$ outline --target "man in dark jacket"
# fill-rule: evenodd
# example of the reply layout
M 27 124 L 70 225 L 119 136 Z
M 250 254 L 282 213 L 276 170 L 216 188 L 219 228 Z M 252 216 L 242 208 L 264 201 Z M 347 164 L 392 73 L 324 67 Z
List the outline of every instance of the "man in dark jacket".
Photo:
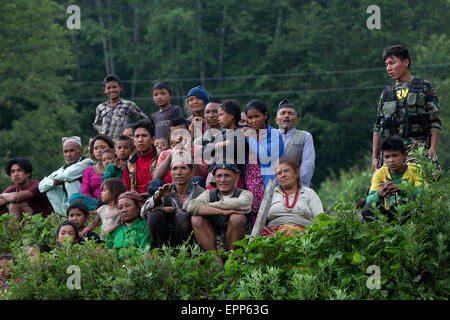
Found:
M 147 228 L 154 246 L 159 248 L 165 245 L 175 246 L 180 245 L 188 238 L 192 230 L 191 225 L 190 216 L 187 212 L 187 207 L 190 200 L 194 199 L 206 189 L 190 181 L 193 173 L 193 166 L 189 161 L 185 161 L 180 157 L 174 157 L 171 163 L 170 171 L 173 182 L 164 185 L 157 190 L 154 195 L 147 200 L 141 210 L 141 217 L 147 220 Z

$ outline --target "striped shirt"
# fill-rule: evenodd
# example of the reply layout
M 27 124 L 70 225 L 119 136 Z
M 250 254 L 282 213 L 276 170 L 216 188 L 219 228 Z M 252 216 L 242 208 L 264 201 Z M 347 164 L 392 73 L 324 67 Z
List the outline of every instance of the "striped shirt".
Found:
M 126 126 L 130 123 L 130 119 L 133 117 L 140 119 L 149 119 L 147 115 L 142 111 L 139 108 L 134 102 L 127 100 L 121 99 L 118 104 L 114 106 L 109 106 L 109 100 L 97 106 L 96 111 L 96 117 L 93 126 L 98 132 L 100 134 L 105 134 L 114 140 L 121 136 Z

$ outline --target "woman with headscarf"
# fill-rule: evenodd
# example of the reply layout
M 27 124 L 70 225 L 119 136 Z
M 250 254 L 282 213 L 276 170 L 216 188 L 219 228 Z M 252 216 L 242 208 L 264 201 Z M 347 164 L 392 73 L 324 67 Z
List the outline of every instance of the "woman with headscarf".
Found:
M 141 250 L 152 247 L 152 245 L 149 234 L 147 230 L 146 221 L 140 217 L 139 213 L 144 200 L 137 192 L 131 191 L 120 194 L 118 201 L 118 208 L 121 219 L 122 225 L 118 227 L 110 234 L 106 238 L 106 247 L 110 249 L 116 249 L 119 258 L 132 253 L 128 249 L 131 247 L 135 247 Z

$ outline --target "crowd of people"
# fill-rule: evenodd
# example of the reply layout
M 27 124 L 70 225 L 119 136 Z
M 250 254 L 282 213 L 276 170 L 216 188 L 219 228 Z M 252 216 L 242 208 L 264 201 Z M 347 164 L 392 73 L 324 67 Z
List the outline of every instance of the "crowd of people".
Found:
M 41 214 L 45 217 L 53 211 L 61 217 L 61 224 L 56 232 L 56 241 L 61 244 L 66 241 L 80 243 L 88 239 L 116 250 L 119 257 L 126 253 L 122 250 L 132 246 L 142 249 L 166 246 L 178 246 L 186 241 L 197 242 L 202 249 L 214 252 L 218 249 L 235 250 L 235 241 L 243 239 L 258 223 L 264 237 L 278 232 L 283 232 L 287 235 L 297 232 L 306 232 L 314 217 L 324 212 L 322 202 L 314 190 L 310 188 L 315 168 L 315 151 L 312 134 L 296 128 L 300 120 L 296 106 L 286 98 L 279 102 L 275 118 L 276 128 L 269 125 L 270 113 L 263 101 L 255 99 L 247 103 L 244 109 L 234 100 L 213 101 L 201 85 L 189 90 L 186 96 L 186 109 L 171 104 L 173 93 L 169 83 L 162 80 L 153 85 L 153 100 L 160 110 L 148 117 L 134 102 L 121 98 L 122 83 L 118 75 L 108 75 L 103 82 L 103 89 L 109 100 L 97 106 L 93 127 L 99 132 L 89 140 L 88 155 L 84 156 L 80 136 L 62 137 L 63 166 L 39 181 L 31 179 L 33 165 L 26 158 L 13 158 L 6 163 L 6 172 L 14 183 L 0 194 L 0 210 L 15 215 L 20 223 L 26 214 Z M 437 163 L 436 150 L 437 139 L 441 127 L 437 98 L 434 88 L 428 81 L 415 79 L 409 72 L 411 61 L 408 51 L 402 45 L 385 48 L 383 56 L 388 74 L 396 83 L 383 90 L 374 127 L 373 152 L 373 180 L 362 213 L 363 221 L 373 221 L 375 208 L 391 218 L 396 206 L 406 200 L 398 186 L 402 181 L 420 187 L 421 179 L 409 155 L 418 140 L 428 148 L 430 157 Z M 43 244 L 33 244 L 30 253 L 47 247 Z M 274 192 L 267 192 L 270 182 L 275 182 Z M 224 264 L 221 256 L 215 255 L 218 262 Z M 93 231 L 100 225 L 100 236 Z M 95 216 L 88 225 L 90 214 Z

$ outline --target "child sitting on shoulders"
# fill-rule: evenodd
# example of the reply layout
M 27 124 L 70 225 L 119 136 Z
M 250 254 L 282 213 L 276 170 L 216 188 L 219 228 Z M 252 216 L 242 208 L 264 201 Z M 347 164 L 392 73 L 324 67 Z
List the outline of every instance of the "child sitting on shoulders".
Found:
M 97 215 L 94 220 L 94 221 L 81 231 L 81 235 L 84 235 L 91 231 L 95 229 L 101 220 L 102 222 L 100 238 L 101 241 L 105 241 L 106 235 L 109 233 L 114 231 L 117 227 L 121 225 L 120 217 L 117 206 L 118 202 L 118 198 L 120 194 L 126 192 L 126 187 L 122 180 L 118 178 L 110 178 L 102 183 L 102 191 L 101 196 L 103 203 L 107 203 L 97 209 Z

